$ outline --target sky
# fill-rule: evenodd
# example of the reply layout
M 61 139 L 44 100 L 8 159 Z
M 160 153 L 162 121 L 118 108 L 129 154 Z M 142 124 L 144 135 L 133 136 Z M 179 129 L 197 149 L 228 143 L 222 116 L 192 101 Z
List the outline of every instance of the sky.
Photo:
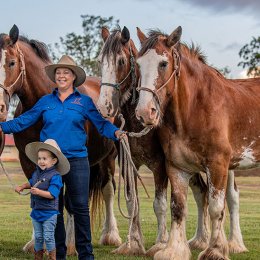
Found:
M 91 0 L 19 0 L 1 1 L 1 14 L 0 33 L 9 33 L 13 23 L 17 25 L 22 35 L 45 42 L 47 44 L 53 44 L 58 41 L 60 37 L 72 32 L 79 34 L 83 33 L 81 15 L 92 15 L 106 17 L 112 16 L 116 19 L 119 19 L 121 28 L 125 26 L 130 30 L 131 37 L 139 49 L 139 41 L 136 35 L 136 27 L 139 27 L 145 34 L 150 29 L 159 29 L 169 35 L 179 25 L 183 28 L 182 41 L 188 44 L 194 43 L 200 46 L 203 54 L 207 56 L 207 63 L 221 69 L 228 66 L 231 71 L 230 77 L 235 78 L 240 78 L 244 77 L 245 73 L 242 68 L 236 65 L 241 61 L 238 53 L 243 46 L 251 41 L 253 36 L 257 38 L 260 34 L 260 0 Z

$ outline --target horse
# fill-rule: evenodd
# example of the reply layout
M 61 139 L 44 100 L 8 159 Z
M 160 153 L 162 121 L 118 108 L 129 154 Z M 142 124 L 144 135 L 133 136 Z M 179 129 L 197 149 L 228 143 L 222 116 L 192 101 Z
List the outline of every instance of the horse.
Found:
M 190 253 L 185 232 L 185 221 L 187 213 L 186 203 L 188 182 L 193 172 L 201 171 L 207 175 L 209 193 L 208 194 L 209 212 L 212 224 L 210 241 L 208 247 L 200 253 L 199 259 L 229 259 L 229 247 L 223 227 L 225 211 L 225 196 L 231 209 L 231 214 L 238 214 L 238 195 L 236 187 L 233 192 L 228 185 L 228 170 L 243 169 L 260 166 L 260 79 L 229 80 L 215 69 L 209 66 L 198 48 L 180 43 L 182 28 L 178 27 L 169 36 L 153 29 L 147 37 L 138 27 L 137 32 L 141 45 L 137 60 L 141 73 L 141 81 L 138 87 L 139 99 L 135 112 L 136 116 L 142 124 L 156 127 L 166 158 L 166 167 L 171 185 L 171 229 L 167 246 L 162 250 L 156 253 L 154 259 L 190 259 Z
M 16 117 L 28 110 L 45 94 L 51 93 L 54 84 L 50 81 L 45 73 L 44 68 L 46 65 L 51 64 L 46 45 L 36 40 L 30 40 L 19 35 L 19 30 L 15 24 L 8 34 L 0 34 L 0 120 L 5 121 L 10 100 L 14 93 L 18 95 L 20 102 L 15 112 Z M 90 195 L 94 212 L 97 208 L 100 202 L 101 188 L 106 207 L 106 215 L 100 240 L 101 244 L 115 245 L 118 246 L 121 242 L 113 209 L 113 204 L 115 187 L 113 178 L 115 170 L 115 158 L 117 154 L 115 147 L 114 142 L 100 136 L 92 124 L 88 122 L 85 127 L 89 140 L 87 144 L 89 152 L 89 159 L 91 167 L 90 186 Z M 27 178 L 30 178 L 35 166 L 26 156 L 24 149 L 27 143 L 39 140 L 40 132 L 43 122 L 39 122 L 21 133 L 14 134 L 15 143 L 19 151 L 19 156 L 22 168 Z M 81 93 L 89 95 L 95 103 L 99 95 L 100 87 L 100 79 L 95 77 L 87 77 L 85 83 L 77 88 Z M 74 245 L 68 245 L 68 249 L 74 247 Z
M 136 61 L 138 51 L 130 37 L 129 31 L 126 27 L 112 31 L 111 34 L 107 28 L 103 27 L 101 33 L 104 43 L 103 47 L 98 57 L 101 67 L 102 78 L 100 95 L 97 104 L 99 110 L 103 116 L 108 118 L 113 117 L 120 111 L 123 115 L 125 119 L 125 130 L 129 132 L 140 132 L 143 127 L 134 116 L 137 98 L 135 91 L 139 77 L 139 71 Z M 153 206 L 156 217 L 158 226 L 156 242 L 145 254 L 151 256 L 164 247 L 168 239 L 168 234 L 166 224 L 166 220 L 167 198 L 166 200 L 168 179 L 165 167 L 165 157 L 156 131 L 152 130 L 149 133 L 141 138 L 136 138 L 130 137 L 129 142 L 133 160 L 138 170 L 141 165 L 145 165 L 153 172 L 155 187 L 155 194 Z M 200 175 L 196 174 L 189 183 L 192 190 L 198 206 L 198 227 L 195 236 L 189 241 L 190 247 L 203 249 L 207 246 L 209 237 L 208 216 L 206 197 L 207 187 Z M 143 243 L 140 239 L 142 236 L 140 223 L 138 214 L 134 220 L 131 236 L 131 241 L 130 248 L 123 244 L 115 252 L 121 254 L 139 254 L 144 252 L 144 247 Z

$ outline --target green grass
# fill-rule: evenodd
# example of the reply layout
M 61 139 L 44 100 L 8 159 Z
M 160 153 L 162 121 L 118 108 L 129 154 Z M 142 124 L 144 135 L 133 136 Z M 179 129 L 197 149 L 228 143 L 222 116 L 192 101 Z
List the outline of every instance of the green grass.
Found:
M 30 240 L 32 227 L 30 217 L 29 196 L 20 196 L 12 191 L 11 187 L 5 175 L 0 170 L 0 252 L 0 260 L 32 259 L 32 256 L 23 252 L 22 247 Z M 232 254 L 230 258 L 236 260 L 260 260 L 260 177 L 238 177 L 236 180 L 240 190 L 240 219 L 242 232 L 245 244 L 249 251 L 248 253 L 240 254 Z M 153 198 L 154 190 L 152 176 L 146 168 L 141 168 L 141 174 L 151 197 L 150 199 L 147 198 L 141 185 L 138 188 L 140 196 L 141 208 L 140 214 L 146 249 L 150 248 L 153 244 L 155 240 L 157 227 L 156 220 L 153 210 Z M 95 258 L 99 260 L 110 260 L 114 259 L 123 260 L 134 259 L 143 260 L 152 259 L 145 257 L 127 257 L 114 255 L 110 252 L 116 247 L 98 245 L 98 241 L 100 236 L 101 228 L 96 227 L 93 233 L 93 241 Z M 195 203 L 190 191 L 188 202 L 189 215 L 187 222 L 187 237 L 191 238 L 195 232 L 197 214 Z M 121 238 L 124 242 L 128 231 L 128 221 L 121 216 L 119 212 L 116 200 L 114 206 Z M 18 164 L 12 163 L 6 165 L 8 172 L 12 173 L 11 176 L 15 183 L 20 184 L 26 180 L 20 169 Z M 192 259 L 197 259 L 199 251 L 192 251 Z M 227 234 L 229 227 L 229 217 L 227 213 L 227 220 L 225 226 Z M 168 228 L 170 225 L 170 214 L 168 209 Z M 68 257 L 68 259 L 78 259 L 75 257 Z M 124 204 L 123 198 L 121 203 Z

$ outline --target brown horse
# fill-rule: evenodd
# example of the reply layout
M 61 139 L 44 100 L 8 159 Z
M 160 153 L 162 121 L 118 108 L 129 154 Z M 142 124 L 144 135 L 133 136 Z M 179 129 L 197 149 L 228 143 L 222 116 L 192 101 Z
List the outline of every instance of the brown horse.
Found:
M 139 79 L 139 70 L 136 63 L 137 50 L 133 42 L 130 38 L 130 33 L 125 26 L 123 30 L 117 29 L 110 34 L 107 28 L 102 28 L 102 37 L 104 41 L 104 45 L 99 56 L 99 60 L 101 65 L 102 77 L 101 90 L 98 102 L 98 108 L 104 117 L 108 117 L 115 116 L 118 111 L 122 113 L 126 121 L 125 130 L 132 132 L 140 132 L 143 127 L 134 116 L 136 104 L 135 90 Z M 154 210 L 157 218 L 158 228 L 158 233 L 155 245 L 147 251 L 147 255 L 152 255 L 156 252 L 164 247 L 168 237 L 166 226 L 166 211 L 167 207 L 166 200 L 166 192 L 168 180 L 165 167 L 165 157 L 157 135 L 157 131 L 152 130 L 146 135 L 140 138 L 129 138 L 129 142 L 133 159 L 137 169 L 142 165 L 146 165 L 152 172 L 154 176 L 155 189 Z M 205 203 L 207 187 L 198 173 L 192 179 L 190 183 L 195 199 L 198 205 L 198 226 L 196 234 L 193 239 L 189 240 L 191 248 L 200 248 L 205 249 L 209 240 L 207 220 L 208 218 L 207 204 Z M 115 252 L 123 254 L 134 254 L 143 253 L 144 249 L 140 225 L 139 216 L 135 217 L 131 232 L 132 240 L 133 241 L 129 248 L 124 244 Z
M 236 213 L 238 207 L 236 196 L 230 190 L 227 183 L 228 179 L 228 170 L 255 167 L 260 164 L 260 79 L 234 80 L 229 80 L 225 78 L 217 71 L 206 64 L 205 60 L 198 50 L 179 43 L 182 31 L 180 26 L 169 36 L 157 31 L 151 31 L 148 37 L 138 29 L 138 36 L 142 45 L 137 62 L 140 66 L 141 76 L 139 101 L 136 110 L 136 115 L 143 125 L 151 125 L 157 127 L 158 134 L 166 157 L 166 166 L 172 189 L 171 202 L 172 224 L 168 242 L 166 248 L 160 251 L 155 255 L 155 259 L 190 259 L 190 250 L 186 242 L 185 223 L 187 211 L 186 202 L 188 182 L 194 171 L 202 171 L 206 173 L 209 189 L 209 211 L 212 223 L 212 230 L 209 245 L 200 255 L 198 259 L 228 259 L 228 245 L 223 228 L 225 205 L 225 195 L 229 204 L 234 204 L 232 214 Z
M 37 101 L 40 97 L 51 92 L 53 84 L 48 78 L 44 71 L 44 67 L 51 63 L 45 44 L 34 40 L 29 40 L 24 37 L 19 37 L 19 29 L 14 25 L 9 34 L 0 34 L 0 117 L 2 121 L 6 119 L 7 110 L 10 98 L 15 94 L 19 96 L 20 102 L 14 115 L 17 116 L 31 108 Z M 89 142 L 87 143 L 91 168 L 90 192 L 94 205 L 98 205 L 100 191 L 102 188 L 106 206 L 106 217 L 100 242 L 104 244 L 118 245 L 122 243 L 118 233 L 117 224 L 114 216 L 113 207 L 114 190 L 113 179 L 115 168 L 115 162 L 116 150 L 113 142 L 100 136 L 92 124 L 88 123 L 85 127 L 89 137 Z M 39 122 L 37 124 L 18 134 L 14 135 L 15 139 L 15 143 L 19 151 L 20 161 L 24 172 L 27 178 L 30 178 L 35 166 L 28 159 L 25 154 L 24 149 L 27 143 L 38 140 L 42 124 L 43 123 Z M 85 83 L 78 88 L 80 92 L 89 95 L 95 102 L 98 98 L 100 89 L 100 79 L 92 77 L 87 77 Z

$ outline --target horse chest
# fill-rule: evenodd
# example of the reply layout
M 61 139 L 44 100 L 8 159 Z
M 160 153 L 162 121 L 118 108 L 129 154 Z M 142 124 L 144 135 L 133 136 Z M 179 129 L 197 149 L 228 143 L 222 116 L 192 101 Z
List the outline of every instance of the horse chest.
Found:
M 167 160 L 177 167 L 187 171 L 190 172 L 196 172 L 202 170 L 201 165 L 202 165 L 201 161 L 196 153 L 191 150 L 187 144 L 186 140 L 185 140 L 169 131 L 167 129 L 163 129 L 165 130 L 160 131 L 159 135 L 165 156 Z

